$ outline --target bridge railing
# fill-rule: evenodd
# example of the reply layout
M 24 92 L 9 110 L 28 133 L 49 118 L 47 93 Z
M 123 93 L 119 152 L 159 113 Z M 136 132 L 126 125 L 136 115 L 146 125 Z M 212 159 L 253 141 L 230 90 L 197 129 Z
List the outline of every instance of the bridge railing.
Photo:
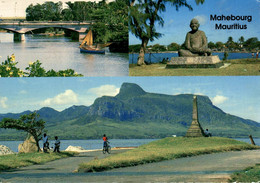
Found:
M 90 24 L 95 23 L 95 21 L 0 21 L 0 24 L 11 24 L 16 25 L 31 24 L 66 24 L 70 25 L 69 24 L 73 25 L 74 23 L 74 25 L 77 24 L 75 25 Z

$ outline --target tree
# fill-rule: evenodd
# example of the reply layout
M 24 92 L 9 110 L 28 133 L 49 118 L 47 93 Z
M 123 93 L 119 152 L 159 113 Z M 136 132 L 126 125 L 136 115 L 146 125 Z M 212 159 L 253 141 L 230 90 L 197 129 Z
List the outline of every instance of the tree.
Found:
M 224 43 L 223 43 L 219 41 L 220 42 L 216 42 L 216 48 L 219 50 L 223 49 L 224 45 Z
M 40 115 L 35 112 L 27 115 L 22 115 L 19 119 L 5 118 L 0 122 L 0 128 L 7 128 L 11 129 L 22 130 L 27 132 L 29 136 L 33 136 L 34 140 L 35 139 L 37 147 L 38 147 L 38 151 L 40 151 L 39 141 L 44 128 L 45 128 L 45 121 L 41 120 L 42 119 L 37 120 L 37 119 L 39 116 Z
M 244 42 L 244 37 L 242 35 L 239 39 L 239 43 L 243 44 Z
M 244 42 L 244 46 L 248 49 L 251 50 L 255 48 L 259 48 L 260 46 L 259 42 L 257 37 L 253 37 L 248 39 Z
M 153 45 L 151 50 L 155 52 L 166 51 L 166 47 L 162 45 L 158 44 L 154 44 L 156 45 Z
M 180 49 L 180 45 L 176 43 L 172 42 L 174 43 L 171 43 L 171 44 L 167 46 L 168 51 L 178 51 Z
M 208 48 L 212 49 L 216 48 L 216 46 L 213 42 L 209 42 L 208 44 Z
M 166 11 L 166 6 L 165 8 L 166 3 L 170 3 L 173 6 L 175 6 L 177 11 L 178 11 L 179 7 L 184 6 L 192 10 L 192 7 L 188 4 L 187 4 L 186 0 L 138 0 L 138 3 L 135 3 L 135 0 L 131 0 L 130 4 L 129 19 L 129 24 L 130 30 L 135 36 L 141 40 L 141 48 L 139 52 L 138 63 L 136 64 L 141 65 L 145 64 L 144 59 L 144 57 L 146 50 L 147 45 L 149 41 L 152 41 L 161 37 L 162 35 L 161 33 L 157 32 L 155 27 L 155 23 L 157 23 L 161 26 L 165 25 L 164 24 L 164 21 L 162 17 L 158 14 Z M 202 3 L 205 1 L 203 0 L 196 0 L 196 4 Z
M 139 44 L 135 45 L 129 45 L 129 53 L 137 53 L 140 49 L 141 45 Z

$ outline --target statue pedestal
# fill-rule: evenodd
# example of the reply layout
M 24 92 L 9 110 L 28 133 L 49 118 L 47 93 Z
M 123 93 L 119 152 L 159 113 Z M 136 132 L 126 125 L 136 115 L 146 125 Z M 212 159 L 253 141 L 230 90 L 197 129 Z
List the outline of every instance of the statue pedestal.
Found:
M 170 62 L 166 65 L 166 68 L 217 68 L 223 65 L 223 64 L 220 60 L 218 56 L 198 56 L 194 57 L 172 57 Z

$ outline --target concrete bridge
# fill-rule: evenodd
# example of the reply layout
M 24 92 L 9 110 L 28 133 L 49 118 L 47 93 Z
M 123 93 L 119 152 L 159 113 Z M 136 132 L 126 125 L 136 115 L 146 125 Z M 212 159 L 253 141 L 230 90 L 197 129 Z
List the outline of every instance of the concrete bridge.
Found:
M 14 41 L 24 41 L 25 39 L 25 34 L 30 32 L 34 30 L 40 29 L 53 27 L 54 28 L 60 28 L 70 30 L 72 34 L 72 38 L 75 39 L 82 40 L 86 34 L 87 31 L 93 22 L 88 22 L 70 21 L 66 22 L 62 21 L 50 21 L 46 22 L 34 21 L 28 22 L 30 21 L 14 21 L 12 22 L 0 21 L 0 29 L 2 29 L 10 31 L 14 33 Z

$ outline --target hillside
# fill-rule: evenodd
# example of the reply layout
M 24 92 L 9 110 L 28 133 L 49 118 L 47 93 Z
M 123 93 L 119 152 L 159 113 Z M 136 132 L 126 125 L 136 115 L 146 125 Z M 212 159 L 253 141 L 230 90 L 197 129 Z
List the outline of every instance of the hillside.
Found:
M 89 107 L 83 106 L 73 106 L 60 112 L 50 108 L 45 107 L 37 111 L 46 122 L 46 128 L 50 136 L 58 135 L 62 139 L 98 139 L 105 133 L 111 138 L 160 138 L 173 135 L 181 136 L 185 134 L 192 120 L 192 101 L 193 95 L 189 94 L 174 95 L 170 95 L 151 93 L 146 92 L 138 85 L 130 83 L 122 83 L 119 94 L 114 97 L 104 96 L 96 99 L 94 103 Z M 245 119 L 226 113 L 212 104 L 211 100 L 206 96 L 197 96 L 198 104 L 199 121 L 204 129 L 208 128 L 215 136 L 234 137 L 248 137 L 249 133 L 256 137 L 260 137 L 260 123 L 250 120 Z M 25 136 L 18 133 L 12 133 L 14 130 L 8 130 L 0 129 L 0 139 L 17 139 Z M 5 117 L 16 118 L 22 114 L 9 114 L 0 114 L 0 120 Z M 30 111 L 26 111 L 22 113 L 27 113 Z

